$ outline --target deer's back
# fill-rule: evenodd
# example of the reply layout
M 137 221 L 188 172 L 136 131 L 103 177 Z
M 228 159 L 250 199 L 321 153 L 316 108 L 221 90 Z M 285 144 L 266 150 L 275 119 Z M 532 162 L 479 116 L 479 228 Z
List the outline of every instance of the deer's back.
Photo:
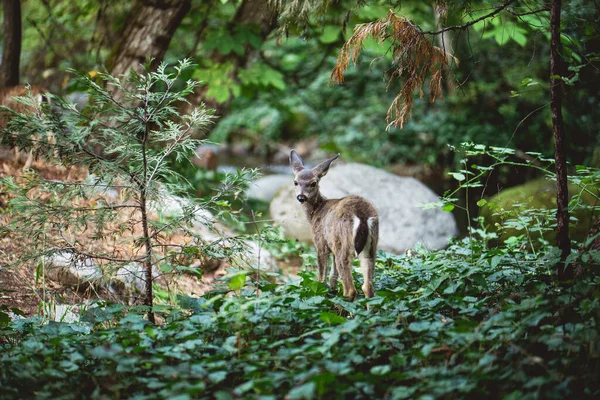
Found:
M 352 195 L 354 196 L 349 196 L 339 199 L 334 199 L 328 200 L 329 209 L 327 214 L 328 218 L 343 221 L 353 221 L 355 216 L 360 219 L 365 220 L 369 218 L 378 216 L 377 210 L 375 208 L 368 200 L 362 197 Z
M 351 248 L 356 247 L 361 247 L 356 251 L 360 252 L 368 234 L 368 228 L 371 224 L 370 219 L 378 219 L 378 213 L 374 206 L 367 200 L 359 196 L 349 196 L 339 199 L 331 199 L 327 200 L 322 210 L 313 217 L 312 226 L 315 242 L 325 242 L 330 249 L 334 251 L 336 248 L 345 247 Z M 362 244 L 355 242 L 357 232 L 356 229 L 361 227 L 366 229 L 359 240 Z M 377 236 L 379 232 L 372 232 Z

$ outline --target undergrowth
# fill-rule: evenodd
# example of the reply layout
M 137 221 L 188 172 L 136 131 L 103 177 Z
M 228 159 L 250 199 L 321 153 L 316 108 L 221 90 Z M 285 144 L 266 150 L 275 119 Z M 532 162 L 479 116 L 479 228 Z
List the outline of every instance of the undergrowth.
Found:
M 402 257 L 380 253 L 377 260 L 376 297 L 349 302 L 333 294 L 307 270 L 296 280 L 281 284 L 258 282 L 247 285 L 235 275 L 224 290 L 211 292 L 199 298 L 180 297 L 179 307 L 164 311 L 164 325 L 153 326 L 133 309 L 107 304 L 90 309 L 82 324 L 46 323 L 35 319 L 15 320 L 0 331 L 0 398 L 13 398 L 243 398 L 509 398 L 597 398 L 600 393 L 600 345 L 598 339 L 600 312 L 599 251 L 579 253 L 581 273 L 572 286 L 559 286 L 553 279 L 558 252 L 549 247 L 532 254 L 520 246 L 508 245 L 490 250 L 475 233 L 473 237 L 454 242 L 447 250 L 430 252 L 423 250 Z

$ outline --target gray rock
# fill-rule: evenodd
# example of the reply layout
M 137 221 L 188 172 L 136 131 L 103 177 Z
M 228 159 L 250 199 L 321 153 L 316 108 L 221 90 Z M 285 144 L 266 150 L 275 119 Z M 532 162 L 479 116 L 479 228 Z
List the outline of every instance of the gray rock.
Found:
M 220 149 L 218 145 L 212 144 L 204 144 L 199 146 L 195 150 L 195 154 L 191 161 L 195 166 L 209 170 L 213 171 L 217 169 L 219 163 L 219 159 L 218 154 L 220 153 Z
M 47 278 L 63 285 L 70 286 L 85 283 L 93 283 L 102 279 L 102 272 L 99 266 L 92 260 L 75 254 L 69 251 L 61 251 L 46 257 L 47 266 L 46 271 Z
M 261 200 L 266 202 L 270 202 L 281 187 L 285 185 L 292 185 L 293 181 L 293 177 L 292 174 L 277 174 L 275 175 L 268 175 L 258 179 L 250 184 L 247 194 L 248 198 Z
M 171 194 L 165 189 L 161 189 L 157 197 L 148 203 L 150 211 L 162 217 L 175 218 L 181 217 L 188 211 L 192 211 L 194 214 L 194 225 L 209 225 L 214 222 L 214 216 L 208 211 L 201 208 L 190 200 Z
M 257 242 L 253 241 L 245 241 L 246 250 L 245 251 L 235 255 L 231 261 L 230 259 L 230 265 L 236 268 L 245 269 L 249 268 L 255 270 L 259 269 L 265 272 L 277 272 L 279 269 L 277 261 L 270 253 L 267 249 L 261 248 Z
M 414 178 L 397 176 L 382 170 L 362 164 L 352 163 L 332 167 L 320 183 L 321 191 L 326 198 L 339 198 L 350 195 L 360 195 L 370 200 L 379 211 L 380 221 L 379 249 L 399 254 L 419 243 L 430 249 L 445 248 L 449 239 L 458 233 L 457 226 L 452 214 L 436 209 L 425 210 L 418 205 L 439 201 L 438 196 L 423 184 Z M 271 216 L 275 222 L 283 227 L 287 237 L 310 242 L 312 238 L 309 225 L 300 204 L 296 201 L 293 186 L 284 186 L 276 195 L 270 205 Z
M 131 305 L 136 303 L 136 299 L 142 296 L 146 289 L 146 283 L 145 270 L 142 264 L 138 263 L 131 263 L 120 267 L 111 277 L 107 285 L 108 290 L 123 300 L 127 301 Z M 152 275 L 154 280 L 160 276 L 156 269 L 153 269 Z
M 87 304 L 76 304 L 72 305 L 68 304 L 55 304 L 50 307 L 47 314 L 48 319 L 52 321 L 68 323 L 76 323 L 80 322 L 81 315 L 88 309 L 93 308 L 98 306 L 94 303 L 89 303 Z

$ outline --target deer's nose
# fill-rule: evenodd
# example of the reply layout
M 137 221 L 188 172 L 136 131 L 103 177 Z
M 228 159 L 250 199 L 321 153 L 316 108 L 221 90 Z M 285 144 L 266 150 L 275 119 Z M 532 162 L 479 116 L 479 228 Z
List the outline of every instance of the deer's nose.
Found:
M 297 199 L 300 203 L 304 203 L 307 199 L 307 197 L 305 195 L 301 194 L 297 196 Z

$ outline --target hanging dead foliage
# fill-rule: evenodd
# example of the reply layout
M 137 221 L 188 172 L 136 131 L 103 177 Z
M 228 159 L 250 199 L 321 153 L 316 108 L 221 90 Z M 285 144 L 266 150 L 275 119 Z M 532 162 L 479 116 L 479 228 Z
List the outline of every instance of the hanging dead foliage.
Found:
M 424 96 L 423 86 L 427 77 L 431 77 L 429 83 L 429 101 L 433 102 L 438 97 L 442 98 L 442 82 L 443 70 L 452 61 L 458 64 L 457 58 L 431 43 L 417 26 L 413 25 L 408 19 L 397 16 L 391 9 L 387 16 L 379 20 L 365 24 L 360 24 L 355 27 L 353 36 L 344 44 L 331 75 L 330 81 L 342 83 L 350 61 L 356 64 L 362 48 L 363 41 L 370 37 L 376 40 L 380 45 L 389 40 L 394 62 L 394 67 L 389 79 L 388 86 L 395 79 L 403 80 L 402 88 L 393 101 L 388 111 L 386 119 L 388 123 L 387 129 L 393 126 L 402 128 L 411 112 L 413 105 L 413 95 L 416 89 L 419 93 L 419 98 Z

